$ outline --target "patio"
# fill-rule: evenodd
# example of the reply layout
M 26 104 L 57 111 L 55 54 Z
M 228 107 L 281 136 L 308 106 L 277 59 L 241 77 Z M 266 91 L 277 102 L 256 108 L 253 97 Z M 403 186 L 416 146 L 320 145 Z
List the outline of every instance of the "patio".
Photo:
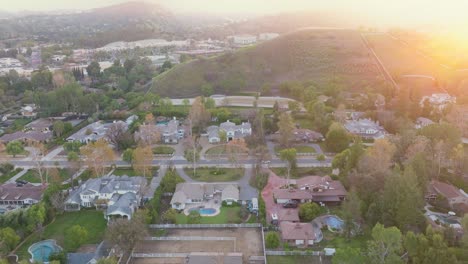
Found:
M 215 194 L 212 199 L 204 199 L 201 203 L 187 204 L 185 209 L 184 210 L 184 214 L 188 216 L 189 215 L 191 210 L 196 209 L 210 208 L 215 209 L 215 212 L 211 214 L 205 214 L 201 213 L 201 216 L 206 216 L 208 217 L 217 215 L 220 213 L 220 209 L 222 204 L 221 199 L 221 194 Z

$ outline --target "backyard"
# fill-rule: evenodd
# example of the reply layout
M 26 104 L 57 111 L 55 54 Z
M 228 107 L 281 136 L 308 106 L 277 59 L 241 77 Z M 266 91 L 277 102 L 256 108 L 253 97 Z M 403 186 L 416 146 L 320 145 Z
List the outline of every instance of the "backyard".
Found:
M 28 249 L 32 244 L 41 240 L 49 239 L 53 239 L 57 240 L 58 244 L 66 250 L 75 250 L 66 247 L 64 243 L 64 235 L 73 225 L 79 225 L 85 228 L 89 234 L 84 244 L 96 244 L 102 241 L 107 224 L 101 211 L 87 210 L 82 210 L 77 212 L 67 212 L 61 215 L 56 216 L 55 220 L 45 227 L 42 234 L 36 233 L 32 234 L 19 248 L 15 253 L 22 259 L 28 259 L 30 256 L 28 252 Z
M 196 173 L 194 176 L 194 172 L 192 168 L 184 168 L 184 171 L 193 179 L 198 181 L 209 182 L 221 182 L 236 181 L 244 176 L 244 168 L 214 168 L 202 167 L 196 169 Z
M 220 208 L 220 212 L 218 215 L 214 216 L 203 216 L 202 215 L 200 224 L 214 224 L 237 223 L 241 223 L 240 212 L 241 206 L 237 206 L 229 207 L 224 206 Z M 183 213 L 181 213 L 177 215 L 176 220 L 176 224 L 187 224 L 188 220 L 188 216 L 187 216 Z

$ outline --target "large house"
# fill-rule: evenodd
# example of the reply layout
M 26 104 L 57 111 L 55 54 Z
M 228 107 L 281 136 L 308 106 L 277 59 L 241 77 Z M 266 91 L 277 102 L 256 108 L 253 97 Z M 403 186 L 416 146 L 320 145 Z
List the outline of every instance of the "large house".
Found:
M 34 104 L 28 104 L 21 108 L 21 115 L 24 117 L 31 118 L 35 118 L 37 115 L 36 109 L 36 105 Z
M 45 186 L 37 186 L 30 184 L 24 184 L 8 183 L 0 185 L 0 205 L 7 206 L 11 206 L 15 207 L 17 206 L 32 205 L 38 203 L 41 199 L 43 193 L 45 189 Z
M 219 127 L 215 126 L 211 126 L 207 128 L 208 138 L 209 143 L 219 143 L 221 140 L 219 136 L 219 132 L 222 131 L 226 133 L 226 140 L 229 141 L 236 139 L 244 138 L 251 135 L 252 131 L 251 124 L 248 122 L 244 122 L 240 125 L 236 125 L 236 124 L 228 120 L 227 122 L 221 123 Z
M 456 101 L 456 97 L 452 97 L 452 96 L 446 93 L 435 93 L 430 96 L 423 96 L 420 102 L 420 106 L 423 107 L 426 102 L 427 102 L 432 106 L 440 110 L 442 110 L 446 108 L 449 104 L 454 104 Z
M 317 230 L 312 223 L 297 223 L 285 221 L 280 223 L 279 227 L 281 234 L 281 238 L 284 242 L 294 246 L 306 247 L 315 243 L 319 241 L 320 235 L 320 230 Z
M 67 141 L 71 142 L 74 141 L 78 141 L 85 144 L 92 142 L 98 141 L 100 139 L 106 138 L 106 134 L 109 128 L 113 125 L 119 123 L 121 123 L 126 130 L 128 127 L 127 123 L 123 121 L 116 121 L 112 123 L 104 123 L 100 121 L 99 121 L 92 123 L 81 129 L 79 131 L 67 138 Z
M 377 139 L 384 138 L 387 132 L 385 130 L 378 122 L 374 122 L 373 120 L 365 118 L 366 119 L 351 120 L 347 120 L 344 125 L 345 129 L 350 133 L 361 137 L 367 139 Z
M 429 183 L 427 192 L 425 196 L 426 200 L 435 200 L 437 197 L 439 195 L 447 199 L 449 206 L 453 209 L 460 206 L 458 205 L 463 205 L 468 206 L 468 194 L 462 190 L 452 185 L 438 181 L 434 180 Z
M 296 187 L 290 188 L 281 188 L 273 190 L 273 196 L 278 204 L 284 204 L 293 201 L 300 203 L 313 202 L 328 204 L 339 204 L 346 198 L 347 192 L 340 181 L 333 180 L 328 176 L 323 177 L 319 176 L 310 176 L 295 180 L 290 180 L 290 185 Z
M 184 210 L 188 205 L 199 204 L 203 203 L 205 201 L 214 199 L 220 203 L 225 202 L 229 204 L 239 201 L 239 188 L 237 184 L 213 183 L 178 183 L 170 203 L 173 208 L 179 210 Z
M 179 121 L 175 118 L 174 118 L 165 124 L 159 124 L 156 126 L 160 129 L 162 142 L 168 144 L 176 144 L 180 141 L 179 140 L 183 139 L 185 135 L 185 131 L 181 126 Z
M 49 131 L 50 132 L 30 131 L 25 132 L 21 131 L 18 131 L 11 134 L 6 134 L 1 137 L 0 138 L 0 142 L 9 143 L 7 142 L 16 141 L 22 141 L 27 143 L 30 142 L 40 142 L 45 143 L 49 141 L 53 137 L 53 133 Z
M 109 220 L 114 217 L 120 217 L 128 219 L 131 219 L 132 215 L 139 205 L 141 200 L 142 193 L 147 185 L 147 180 L 143 177 L 138 177 L 118 176 L 112 175 L 99 178 L 89 179 L 70 194 L 69 198 L 65 201 L 65 209 L 69 211 L 80 210 L 82 206 L 86 208 L 93 207 L 101 207 L 106 208 L 105 218 Z
M 321 133 L 308 129 L 294 129 L 294 133 L 293 131 L 294 136 L 294 140 L 297 142 L 306 142 L 304 143 L 312 142 L 323 141 L 324 139 L 323 135 Z

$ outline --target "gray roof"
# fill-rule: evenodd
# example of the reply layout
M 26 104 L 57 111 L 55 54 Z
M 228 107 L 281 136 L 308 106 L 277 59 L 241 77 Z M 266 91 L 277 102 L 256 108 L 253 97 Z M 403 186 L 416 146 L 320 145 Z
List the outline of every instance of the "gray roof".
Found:
M 70 264 L 86 264 L 94 258 L 95 254 L 93 253 L 67 253 L 67 263 Z
M 181 183 L 177 184 L 176 189 L 173 196 L 171 200 L 171 204 L 176 203 L 185 203 L 186 199 L 197 200 L 203 200 L 207 196 L 213 195 L 216 191 L 220 191 L 223 195 L 224 191 L 227 191 L 226 195 L 231 196 L 228 198 L 234 198 L 239 199 L 239 194 L 238 185 L 235 183 L 201 183 L 194 182 L 190 183 Z
M 10 134 L 6 134 L 1 137 L 0 136 L 0 141 L 7 142 L 18 140 L 24 140 L 24 139 L 37 141 L 42 142 L 46 141 L 52 138 L 52 132 L 31 131 L 26 132 L 20 131 Z
M 219 137 L 219 127 L 217 126 L 211 126 L 207 128 L 208 137 L 210 138 L 217 137 L 215 138 Z
M 133 211 L 133 209 L 132 208 L 138 205 L 136 194 L 131 192 L 126 192 L 128 193 L 122 194 L 124 195 L 114 194 L 111 200 L 115 203 L 109 206 L 108 207 L 106 211 L 106 215 L 110 215 L 124 213 L 128 215 L 132 215 Z

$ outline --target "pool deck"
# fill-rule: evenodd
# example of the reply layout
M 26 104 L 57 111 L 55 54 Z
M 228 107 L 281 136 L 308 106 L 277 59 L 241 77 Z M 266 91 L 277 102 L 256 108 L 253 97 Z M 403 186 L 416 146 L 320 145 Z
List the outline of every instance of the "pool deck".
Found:
M 190 214 L 190 210 L 194 209 L 205 208 L 210 208 L 215 209 L 215 213 L 211 214 L 201 214 L 201 216 L 207 216 L 205 217 L 215 216 L 219 214 L 220 213 L 220 209 L 222 204 L 220 200 L 216 199 L 216 196 L 215 198 L 201 202 L 201 203 L 186 205 L 186 207 L 184 210 L 184 214 L 188 216 Z
M 34 256 L 33 252 L 36 250 L 32 250 L 36 247 L 40 246 L 44 244 L 51 243 L 51 244 L 54 248 L 53 254 L 54 253 L 59 252 L 63 250 L 57 243 L 57 241 L 53 239 L 46 239 L 48 240 L 43 240 L 35 243 L 31 245 L 28 249 L 28 251 L 31 256 L 31 257 L 30 261 L 34 263 L 35 262 L 42 262 L 42 260 L 36 260 L 35 261 Z

